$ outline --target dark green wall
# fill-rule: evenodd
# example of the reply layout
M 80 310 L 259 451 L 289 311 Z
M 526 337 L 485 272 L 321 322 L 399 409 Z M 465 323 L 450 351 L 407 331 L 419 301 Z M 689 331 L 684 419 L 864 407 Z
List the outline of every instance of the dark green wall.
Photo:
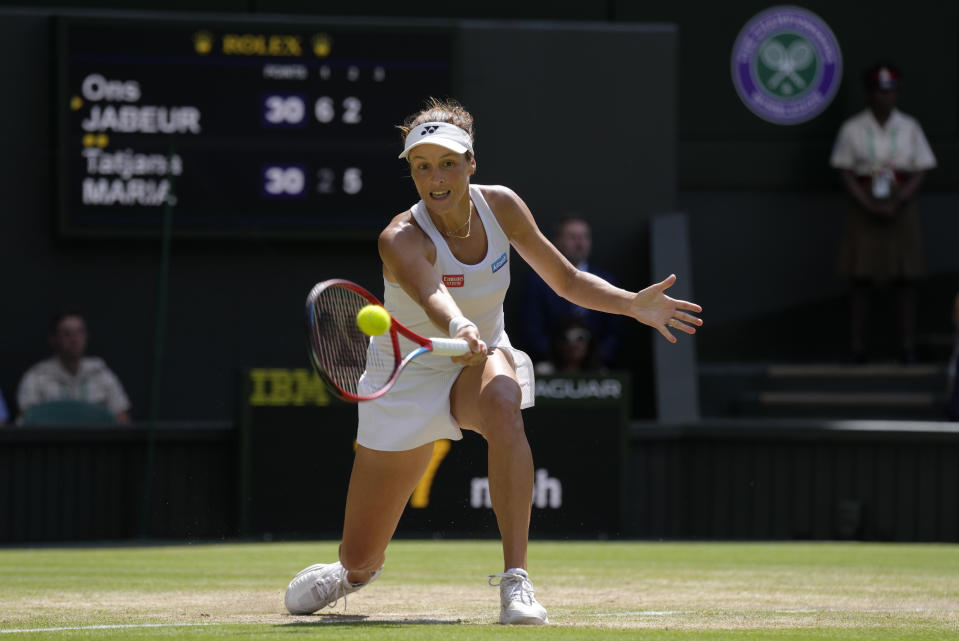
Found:
M 414 9 L 422 17 L 433 11 L 456 17 L 537 18 L 547 20 L 604 20 L 620 24 L 635 22 L 675 24 L 679 29 L 677 208 L 689 213 L 695 294 L 707 310 L 708 327 L 697 340 L 700 357 L 711 360 L 763 359 L 828 359 L 846 356 L 846 283 L 836 275 L 836 264 L 844 207 L 842 192 L 827 160 L 840 122 L 864 107 L 859 78 L 864 68 L 879 58 L 894 58 L 905 72 L 900 107 L 920 120 L 937 156 L 940 166 L 928 174 L 920 207 L 928 276 L 920 285 L 920 336 L 926 358 L 940 359 L 953 331 L 950 320 L 952 300 L 959 288 L 959 255 L 953 239 L 959 237 L 959 43 L 959 4 L 953 0 L 877 1 L 864 5 L 823 0 L 808 0 L 797 4 L 824 18 L 839 40 L 844 62 L 843 81 L 832 105 L 809 123 L 779 127 L 759 119 L 741 104 L 730 78 L 730 53 L 738 32 L 753 15 L 778 3 L 757 0 L 654 2 L 627 1 L 451 4 Z M 357 15 L 395 12 L 397 4 L 383 1 L 313 3 L 308 0 L 254 3 L 253 11 L 317 11 Z M 894 343 L 895 320 L 880 291 L 873 320 L 877 343 Z M 661 99 L 656 78 L 637 73 L 631 60 L 615 60 L 624 77 L 640 85 L 650 101 Z
M 858 81 L 862 69 L 880 56 L 896 59 L 906 72 L 901 107 L 921 120 L 940 160 L 940 170 L 930 175 L 928 189 L 955 192 L 959 160 L 959 4 L 951 0 L 915 0 L 906 6 L 892 0 L 876 0 L 866 12 L 854 4 L 817 0 L 804 1 L 801 6 L 818 14 L 829 24 L 839 41 L 844 61 L 843 84 L 831 107 L 809 123 L 790 127 L 774 126 L 755 117 L 740 104 L 730 80 L 729 57 L 733 41 L 744 24 L 755 14 L 777 3 L 748 0 L 720 3 L 703 0 L 659 2 L 565 0 L 546 3 L 520 3 L 498 0 L 488 2 L 433 5 L 400 4 L 384 0 L 189 0 L 100 0 L 32 1 L 31 6 L 209 12 L 343 16 L 386 16 L 560 21 L 564 22 L 671 23 L 680 31 L 679 72 L 679 183 L 682 190 L 721 189 L 832 189 L 834 180 L 824 161 L 839 123 L 863 104 Z M 613 61 L 631 81 L 642 84 L 651 99 L 659 98 L 653 79 L 634 76 L 631 60 Z M 25 4 L 0 0 L 0 6 Z
M 570 208 L 590 208 L 589 193 L 604 193 L 596 215 L 600 253 L 632 286 L 653 275 L 647 274 L 645 219 L 656 210 L 677 209 L 689 213 L 695 298 L 706 307 L 707 326 L 697 340 L 700 357 L 711 360 L 839 358 L 845 352 L 845 286 L 834 270 L 844 201 L 826 159 L 841 120 L 863 106 L 857 79 L 863 67 L 878 57 L 894 57 L 905 70 L 901 107 L 921 121 L 941 164 L 930 174 L 920 206 L 929 276 L 921 285 L 920 332 L 927 345 L 949 340 L 951 299 L 959 289 L 959 183 L 959 5 L 952 0 L 876 1 L 865 12 L 859 5 L 812 0 L 801 4 L 827 20 L 839 40 L 844 56 L 844 80 L 833 105 L 811 122 L 791 127 L 774 126 L 754 116 L 738 100 L 730 80 L 729 57 L 736 34 L 754 14 L 772 5 L 756 1 L 652 3 L 625 0 L 537 3 L 497 2 L 418 5 L 382 1 L 234 0 L 73 2 L 60 0 L 40 6 L 297 15 L 389 16 L 401 9 L 405 17 L 544 20 L 571 27 L 580 22 L 673 24 L 678 30 L 674 58 L 604 58 L 598 40 L 582 50 L 553 51 L 558 59 L 618 74 L 598 96 L 581 90 L 583 77 L 561 75 L 535 45 L 528 48 L 537 74 L 524 77 L 513 67 L 508 91 L 497 91 L 495 77 L 465 78 L 458 90 L 484 123 L 497 122 L 499 109 L 512 109 L 535 122 L 538 145 L 549 145 L 534 169 L 489 128 L 480 128 L 481 180 L 507 182 L 529 198 L 540 220 L 548 225 L 566 203 L 542 184 L 573 188 Z M 18 97 L 5 101 L 0 189 L 5 214 L 0 221 L 4 341 L 0 350 L 0 387 L 10 402 L 19 373 L 43 352 L 48 313 L 64 305 L 80 306 L 91 316 L 94 352 L 102 353 L 131 384 L 138 408 L 144 412 L 151 347 L 158 244 L 66 243 L 55 240 L 52 219 L 53 39 L 45 18 L 33 11 L 12 9 L 0 15 L 0 81 Z M 230 411 L 231 371 L 240 366 L 300 362 L 298 305 L 304 290 L 329 264 L 361 281 L 376 283 L 375 255 L 370 245 L 295 245 L 255 242 L 175 245 L 171 286 L 171 326 L 183 348 L 169 352 L 163 393 L 168 416 L 221 417 Z M 674 138 L 677 147 L 663 160 L 643 144 L 631 152 L 630 171 L 562 152 L 562 142 L 583 118 L 620 108 L 622 92 L 667 109 L 659 132 Z M 504 63 L 495 38 L 478 36 L 460 54 Z M 631 177 L 649 171 L 665 188 L 637 189 Z M 635 330 L 630 345 L 645 359 L 646 332 Z M 891 326 L 891 310 L 879 309 L 877 326 Z M 540 84 L 542 103 L 530 99 L 530 88 Z M 637 206 L 625 205 L 620 193 L 628 193 Z M 268 303 L 250 292 L 269 292 Z
M 637 260 L 637 247 L 645 247 L 645 222 L 652 213 L 675 207 L 676 28 L 602 25 L 465 22 L 459 27 L 455 57 L 457 93 L 477 118 L 478 183 L 508 183 L 529 201 L 545 229 L 568 209 L 596 212 L 597 250 L 607 263 L 621 266 L 621 278 L 633 288 L 648 279 L 644 259 Z M 9 64 L 0 65 L 0 84 L 19 87 L 19 100 L 2 103 L 0 116 L 18 126 L 4 129 L 5 163 L 0 192 L 8 214 L 0 219 L 0 255 L 3 261 L 5 310 L 0 324 L 7 339 L 0 347 L 0 386 L 11 405 L 20 374 L 45 354 L 48 318 L 59 309 L 78 309 L 88 316 L 91 334 L 90 353 L 104 357 L 125 383 L 133 401 L 135 418 L 146 418 L 150 396 L 160 260 L 160 240 L 58 238 L 54 223 L 56 195 L 54 138 L 55 62 L 52 12 L 14 11 L 0 14 L 0 39 Z M 160 408 L 161 419 L 222 419 L 233 415 L 235 373 L 244 368 L 305 364 L 301 305 L 312 283 L 334 276 L 349 277 L 377 292 L 382 286 L 373 236 L 361 242 L 173 239 Z M 641 85 L 620 81 L 620 70 L 601 61 L 622 58 L 647 60 L 648 74 L 658 75 L 663 98 L 645 102 Z M 644 353 L 646 330 L 634 327 L 628 339 L 635 352 Z M 409 202 L 385 203 L 384 220 L 416 200 L 411 188 Z M 246 16 L 254 24 L 270 23 L 269 16 Z M 637 161 L 634 149 L 657 150 Z M 524 269 L 514 260 L 516 282 Z M 642 126 L 630 124 L 639 113 Z
M 730 79 L 730 51 L 740 29 L 755 14 L 777 3 L 750 1 L 724 2 L 634 3 L 623 0 L 614 11 L 617 19 L 676 22 L 680 31 L 678 208 L 689 213 L 696 296 L 708 311 L 709 325 L 698 340 L 700 357 L 709 360 L 833 360 L 847 356 L 846 282 L 837 275 L 838 250 L 845 209 L 844 198 L 828 158 L 841 121 L 865 107 L 860 78 L 863 70 L 876 59 L 891 58 L 905 71 L 899 108 L 920 120 L 940 164 L 928 174 L 919 206 L 928 276 L 919 283 L 920 356 L 933 361 L 947 357 L 952 332 L 951 303 L 959 289 L 959 252 L 954 241 L 959 235 L 959 56 L 959 2 L 922 0 L 905 4 L 883 0 L 863 5 L 812 0 L 797 4 L 823 17 L 838 38 L 844 59 L 843 81 L 833 103 L 815 119 L 796 126 L 777 126 L 757 118 L 741 104 Z M 897 348 L 895 312 L 887 292 L 879 290 L 873 300 L 872 341 L 877 358 L 893 358 Z

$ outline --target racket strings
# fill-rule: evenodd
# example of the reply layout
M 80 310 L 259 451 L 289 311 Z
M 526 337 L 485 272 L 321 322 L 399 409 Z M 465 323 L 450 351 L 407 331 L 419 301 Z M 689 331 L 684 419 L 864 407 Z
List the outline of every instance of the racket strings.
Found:
M 337 388 L 354 395 L 371 393 L 386 384 L 393 372 L 395 361 L 388 334 L 382 337 L 379 346 L 358 328 L 356 321 L 357 312 L 370 301 L 353 290 L 340 286 L 330 286 L 320 292 L 313 302 L 313 321 L 311 327 L 311 342 L 315 364 Z

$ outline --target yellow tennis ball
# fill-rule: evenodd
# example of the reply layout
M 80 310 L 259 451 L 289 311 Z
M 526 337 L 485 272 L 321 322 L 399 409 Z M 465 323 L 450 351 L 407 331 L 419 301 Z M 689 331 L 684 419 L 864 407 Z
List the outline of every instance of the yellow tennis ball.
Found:
M 357 314 L 356 322 L 361 331 L 370 336 L 378 336 L 384 334 L 390 329 L 392 321 L 391 316 L 383 306 L 370 304 L 363 307 Z

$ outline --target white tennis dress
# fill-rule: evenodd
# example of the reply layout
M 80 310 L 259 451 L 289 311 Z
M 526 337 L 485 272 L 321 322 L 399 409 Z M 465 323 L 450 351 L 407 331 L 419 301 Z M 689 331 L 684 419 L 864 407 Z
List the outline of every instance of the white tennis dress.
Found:
M 444 237 L 435 227 L 422 200 L 411 208 L 414 219 L 436 246 L 435 267 L 445 285 L 464 315 L 476 324 L 482 338 L 488 346 L 511 350 L 522 393 L 521 409 L 532 406 L 534 401 L 533 365 L 526 354 L 512 347 L 504 328 L 503 301 L 510 282 L 510 243 L 477 186 L 470 186 L 470 196 L 487 234 L 488 253 L 479 263 L 472 265 L 463 264 L 454 257 Z M 451 361 L 448 356 L 438 356 L 428 353 L 414 359 L 402 372 L 391 390 L 376 400 L 359 403 L 358 440 L 359 445 L 375 450 L 396 451 L 412 449 L 439 439 L 460 440 L 463 434 L 450 413 L 450 389 L 464 366 Z M 421 306 L 411 299 L 401 287 L 384 279 L 384 305 L 399 322 L 422 336 L 444 336 L 429 319 Z M 371 348 L 386 356 L 392 353 L 389 333 L 372 339 Z M 409 352 L 416 345 L 400 336 L 401 353 Z

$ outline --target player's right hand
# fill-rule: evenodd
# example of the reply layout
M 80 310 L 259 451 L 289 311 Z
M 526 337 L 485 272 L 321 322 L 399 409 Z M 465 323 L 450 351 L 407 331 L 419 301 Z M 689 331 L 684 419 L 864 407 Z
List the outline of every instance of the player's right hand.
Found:
M 467 326 L 460 330 L 454 338 L 466 340 L 471 350 L 469 354 L 451 357 L 453 362 L 469 366 L 482 364 L 488 358 L 488 348 L 486 344 L 480 337 L 478 330 L 475 326 Z

